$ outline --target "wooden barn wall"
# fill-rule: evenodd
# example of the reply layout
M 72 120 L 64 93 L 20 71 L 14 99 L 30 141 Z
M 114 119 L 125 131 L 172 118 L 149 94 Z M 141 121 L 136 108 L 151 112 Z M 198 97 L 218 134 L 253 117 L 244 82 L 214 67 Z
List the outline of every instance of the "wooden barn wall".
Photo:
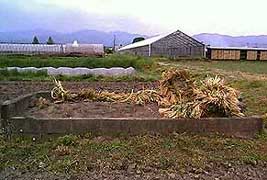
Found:
M 205 48 L 203 44 L 202 44 L 190 37 L 182 33 L 178 32 L 176 32 L 156 42 L 151 45 L 151 55 L 154 56 L 165 56 L 173 58 L 186 57 L 200 58 L 204 57 L 204 52 Z
M 149 56 L 149 46 L 147 46 L 149 45 L 145 46 L 134 48 L 121 51 L 121 53 L 126 53 L 134 55 L 145 56 Z
M 211 50 L 211 59 L 220 60 L 240 60 L 240 51 L 238 50 L 227 50 L 213 49 L 215 50 Z
M 257 51 L 247 51 L 247 60 L 257 60 Z
M 260 60 L 267 60 L 267 51 L 261 51 L 260 58 Z

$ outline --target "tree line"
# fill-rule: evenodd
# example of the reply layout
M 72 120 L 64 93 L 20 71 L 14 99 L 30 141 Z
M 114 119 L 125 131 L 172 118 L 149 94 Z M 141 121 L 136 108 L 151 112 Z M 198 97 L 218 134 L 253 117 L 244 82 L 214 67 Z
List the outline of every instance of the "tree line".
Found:
M 46 43 L 46 44 L 51 45 L 55 44 L 54 41 L 50 35 Z M 33 44 L 40 44 L 39 40 L 38 40 L 37 36 L 34 36 L 32 43 Z
M 51 45 L 55 44 L 55 43 L 51 36 L 50 35 L 46 43 L 46 44 Z M 145 38 L 143 37 L 136 37 L 138 38 L 134 38 L 132 43 L 134 43 L 145 40 Z M 33 44 L 40 44 L 39 40 L 38 40 L 37 36 L 34 36 L 32 43 Z

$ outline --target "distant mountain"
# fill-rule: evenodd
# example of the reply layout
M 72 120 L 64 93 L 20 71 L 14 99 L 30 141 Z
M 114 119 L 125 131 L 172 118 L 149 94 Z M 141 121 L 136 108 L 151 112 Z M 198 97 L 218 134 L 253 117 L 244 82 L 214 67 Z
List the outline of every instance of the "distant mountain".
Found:
M 141 37 L 139 36 L 147 37 L 144 35 L 127 33 L 127 32 L 116 31 L 112 32 L 107 32 L 92 30 L 82 30 L 77 32 L 69 33 L 61 33 L 53 31 L 39 29 L 35 30 L 28 31 L 6 32 L 0 32 L 0 42 L 23 43 L 30 43 L 32 42 L 33 36 L 37 36 L 40 42 L 45 44 L 47 40 L 50 35 L 56 43 L 71 43 L 75 40 L 76 40 L 80 43 L 98 43 L 103 44 L 106 46 L 113 46 L 114 36 L 116 37 L 116 45 L 121 45 L 119 44 L 125 45 L 131 43 L 134 38 L 137 37 Z
M 33 36 L 37 36 L 41 43 L 45 43 L 50 35 L 56 43 L 72 43 L 75 39 L 80 43 L 98 43 L 103 44 L 106 46 L 113 46 L 114 36 L 116 37 L 116 45 L 123 45 L 130 44 L 134 38 L 142 36 L 146 38 L 149 36 L 118 31 L 111 32 L 107 32 L 92 30 L 83 30 L 71 33 L 61 33 L 54 31 L 40 29 L 25 31 L 7 32 L 0 32 L 0 42 L 19 43 L 32 43 Z M 202 33 L 203 34 L 194 35 L 193 37 L 207 45 L 223 47 L 261 47 L 267 48 L 267 35 L 253 36 L 235 36 L 237 37 L 232 36 L 216 34 Z
M 203 34 L 194 35 L 193 37 L 207 45 L 222 47 L 252 47 L 267 48 L 267 35 L 253 36 L 230 36 L 226 35 L 214 34 L 203 33 Z

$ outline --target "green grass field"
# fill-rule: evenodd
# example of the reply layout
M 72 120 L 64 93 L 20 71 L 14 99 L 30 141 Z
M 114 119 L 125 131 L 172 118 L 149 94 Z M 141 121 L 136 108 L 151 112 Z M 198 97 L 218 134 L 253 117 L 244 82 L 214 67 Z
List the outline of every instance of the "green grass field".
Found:
M 156 63 L 152 59 L 134 56 L 124 55 L 112 55 L 105 57 L 100 58 L 94 57 L 62 57 L 40 56 L 18 55 L 0 55 L 0 68 L 11 67 L 56 67 L 76 67 L 99 68 L 124 67 L 124 68 L 133 67 L 137 70 L 137 74 L 135 76 L 115 77 L 107 77 L 87 75 L 73 77 L 65 76 L 57 76 L 56 78 L 60 80 L 71 81 L 151 81 L 159 79 L 159 75 L 156 71 Z M 40 72 L 36 73 L 30 72 L 26 72 L 20 73 L 16 71 L 9 71 L 5 70 L 0 70 L 0 80 L 4 81 L 15 81 L 22 80 L 29 81 L 33 80 L 44 81 L 51 80 L 51 77 L 48 76 L 46 72 Z
M 150 59 L 141 57 L 125 55 L 112 55 L 100 58 L 96 57 L 64 57 L 42 56 L 19 55 L 18 55 L 0 55 L 0 68 L 9 67 L 37 67 L 35 68 L 43 67 L 78 67 L 97 68 L 101 68 L 122 67 L 126 68 L 129 67 L 133 67 L 137 69 L 137 70 L 141 70 L 148 66 L 151 66 L 154 62 Z

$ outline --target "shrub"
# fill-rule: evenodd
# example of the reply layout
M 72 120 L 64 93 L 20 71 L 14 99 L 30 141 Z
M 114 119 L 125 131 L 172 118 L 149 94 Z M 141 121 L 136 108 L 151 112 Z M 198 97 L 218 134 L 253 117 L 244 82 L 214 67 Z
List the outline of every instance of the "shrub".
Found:
M 143 37 L 136 37 L 138 38 L 134 38 L 132 43 L 140 42 L 141 41 L 145 40 L 145 38 Z

